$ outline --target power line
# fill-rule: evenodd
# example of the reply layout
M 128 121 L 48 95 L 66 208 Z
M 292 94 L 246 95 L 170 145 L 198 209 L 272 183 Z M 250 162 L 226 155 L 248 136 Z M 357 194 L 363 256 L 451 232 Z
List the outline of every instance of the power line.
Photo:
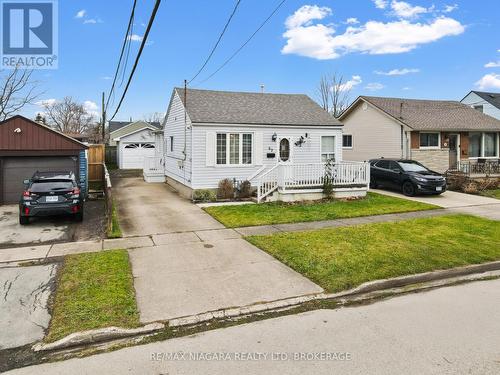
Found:
M 149 33 L 151 29 L 157 12 L 160 4 L 162 0 L 156 0 L 156 2 L 152 12 L 144 35 L 138 52 L 127 83 L 123 93 L 116 109 L 113 115 L 108 121 L 112 121 L 118 112 L 125 97 L 140 59 L 143 50 L 146 44 Z
M 219 44 L 228 27 L 238 8 L 241 1 L 242 0 L 237 0 L 231 14 L 230 15 L 222 31 L 219 36 L 217 41 L 212 49 L 210 53 L 201 67 L 191 80 L 188 81 L 188 84 L 198 77 L 198 76 L 203 70 L 213 55 Z
M 107 110 L 109 104 L 110 98 L 113 93 L 115 85 L 118 75 L 121 64 L 122 59 L 124 54 L 127 43 L 127 41 L 130 45 L 129 35 L 131 28 L 133 24 L 134 17 L 136 5 L 137 0 L 134 0 L 132 9 L 123 44 L 122 45 L 121 51 L 117 67 L 115 73 L 111 89 L 105 106 L 105 110 Z M 127 60 L 128 58 L 128 53 L 127 55 Z
M 222 69 L 239 53 L 268 22 L 282 6 L 287 0 L 282 0 L 266 19 L 263 22 L 249 38 L 230 56 L 222 65 L 211 74 L 197 85 L 198 86 L 204 83 L 210 79 Z

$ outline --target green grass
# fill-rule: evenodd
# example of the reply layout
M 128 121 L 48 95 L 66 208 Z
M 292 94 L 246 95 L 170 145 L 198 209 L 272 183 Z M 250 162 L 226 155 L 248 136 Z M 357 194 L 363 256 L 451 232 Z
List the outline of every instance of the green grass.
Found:
M 113 200 L 112 214 L 110 227 L 108 228 L 107 237 L 110 238 L 120 238 L 122 237 L 122 233 L 119 222 L 117 210 L 116 205 L 116 204 Z
M 327 220 L 385 214 L 436 209 L 438 206 L 373 193 L 369 193 L 364 199 L 347 201 L 343 200 L 336 200 L 317 202 L 293 203 L 295 204 L 277 202 L 251 205 L 223 206 L 217 206 L 204 208 L 208 213 L 227 227 L 238 227 L 303 222 Z
M 45 339 L 48 342 L 54 341 L 74 332 L 111 326 L 128 327 L 134 327 L 139 325 L 139 315 L 134 294 L 133 279 L 127 251 L 123 250 L 115 250 L 96 253 L 77 254 L 66 256 L 60 272 L 55 297 L 52 316 L 47 335 Z
M 495 189 L 491 190 L 486 190 L 481 192 L 480 194 L 484 196 L 493 198 L 500 199 L 500 189 Z
M 330 292 L 334 292 L 352 288 L 369 281 L 467 265 L 481 263 L 500 259 L 500 226 L 498 222 L 467 215 L 451 215 L 439 217 L 409 220 L 396 223 L 381 223 L 305 232 L 285 233 L 266 236 L 253 236 L 246 238 L 253 244 L 266 251 L 282 262 L 304 275 Z

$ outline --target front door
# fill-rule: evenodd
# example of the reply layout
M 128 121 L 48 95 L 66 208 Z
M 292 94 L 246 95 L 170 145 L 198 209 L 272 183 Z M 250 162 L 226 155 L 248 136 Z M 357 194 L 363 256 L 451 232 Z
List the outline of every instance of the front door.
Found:
M 287 185 L 292 183 L 294 175 L 293 176 L 293 171 L 291 163 L 291 142 L 290 138 L 281 138 L 278 145 L 279 149 L 278 150 L 278 163 L 284 165 L 280 169 L 280 184 L 285 184 Z
M 450 168 L 456 168 L 457 166 L 457 162 L 459 161 L 460 153 L 460 138 L 459 134 L 449 134 L 449 164 Z

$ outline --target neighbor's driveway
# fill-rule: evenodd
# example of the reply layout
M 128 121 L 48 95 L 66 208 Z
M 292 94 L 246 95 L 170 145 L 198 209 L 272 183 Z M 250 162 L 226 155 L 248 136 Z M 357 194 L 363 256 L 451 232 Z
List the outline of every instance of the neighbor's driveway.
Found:
M 260 302 L 268 302 L 286 298 L 322 292 L 320 287 L 241 238 L 240 234 L 231 229 L 227 229 L 197 206 L 182 198 L 164 184 L 147 184 L 140 178 L 119 178 L 114 180 L 114 193 L 118 208 L 122 230 L 126 236 L 138 236 L 151 235 L 154 246 L 145 244 L 143 248 L 129 250 L 141 323 L 186 316 L 225 308 L 248 305 Z
M 500 200 L 492 198 L 468 194 L 452 191 L 447 191 L 440 195 L 424 195 L 412 197 L 407 197 L 400 193 L 392 191 L 377 189 L 372 189 L 371 191 L 381 194 L 397 197 L 419 202 L 433 204 L 443 208 L 448 208 L 452 211 L 474 215 L 496 220 L 500 220 Z

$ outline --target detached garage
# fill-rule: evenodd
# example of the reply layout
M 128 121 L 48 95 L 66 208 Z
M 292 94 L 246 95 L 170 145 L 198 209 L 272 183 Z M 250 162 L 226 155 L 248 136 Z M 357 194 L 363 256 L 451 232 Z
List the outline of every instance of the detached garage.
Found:
M 37 171 L 73 171 L 79 178 L 83 188 L 85 189 L 87 177 L 87 164 L 85 151 L 88 147 L 75 140 L 44 125 L 37 123 L 22 116 L 15 116 L 0 123 L 0 204 L 10 204 L 18 202 L 24 188 L 23 181 L 30 178 Z
M 154 157 L 160 152 L 156 148 L 162 144 L 163 134 L 164 132 L 144 122 L 144 126 L 138 129 L 132 129 L 129 133 L 125 133 L 119 137 L 113 139 L 117 145 L 117 153 L 118 165 L 120 169 L 143 169 L 145 158 Z

